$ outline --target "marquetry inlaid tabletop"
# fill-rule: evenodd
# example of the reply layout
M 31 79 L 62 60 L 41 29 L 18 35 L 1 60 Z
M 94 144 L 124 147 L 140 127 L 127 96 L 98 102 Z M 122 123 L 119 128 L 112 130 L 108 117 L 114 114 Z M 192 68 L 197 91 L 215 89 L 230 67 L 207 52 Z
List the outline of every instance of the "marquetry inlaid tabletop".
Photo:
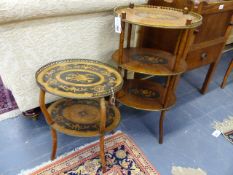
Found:
M 114 92 L 118 91 L 122 86 L 122 78 L 116 69 L 104 63 L 98 61 L 83 59 L 69 59 L 67 60 L 62 60 L 50 63 L 44 66 L 37 71 L 36 76 L 36 80 L 39 86 L 44 90 L 52 94 L 59 96 L 70 98 L 80 99 L 97 98 L 111 95 Z
M 202 16 L 196 13 L 190 11 L 186 12 L 184 10 L 175 8 L 158 6 L 144 5 L 140 5 L 136 6 L 132 7 L 134 8 L 126 7 L 118 7 L 114 9 L 115 14 L 119 16 L 123 13 L 126 13 L 126 18 L 121 20 L 126 22 L 138 25 L 161 28 L 180 29 L 190 28 L 194 28 L 200 25 L 202 20 Z

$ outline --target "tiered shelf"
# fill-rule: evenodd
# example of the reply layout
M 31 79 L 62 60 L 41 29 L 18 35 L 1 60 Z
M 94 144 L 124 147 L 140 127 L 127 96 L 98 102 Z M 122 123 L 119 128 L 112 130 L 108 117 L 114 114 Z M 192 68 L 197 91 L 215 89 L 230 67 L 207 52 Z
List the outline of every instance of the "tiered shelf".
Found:
M 132 5 L 128 7 L 126 6 L 118 7 L 114 9 L 115 14 L 119 16 L 123 13 L 126 13 L 126 18 L 122 18 L 122 21 L 128 23 L 137 25 L 142 26 L 153 27 L 157 28 L 178 29 L 188 29 L 198 27 L 202 22 L 202 16 L 196 13 L 190 11 L 189 12 L 187 8 L 183 9 L 180 9 L 168 7 L 161 6 L 143 5 L 138 5 L 136 6 Z
M 163 139 L 163 123 L 165 115 L 165 111 L 175 104 L 176 99 L 175 92 L 176 87 L 180 74 L 186 70 L 186 64 L 185 57 L 194 37 L 194 28 L 200 25 L 202 21 L 202 17 L 198 14 L 191 12 L 186 8 L 182 10 L 168 7 L 154 6 L 143 5 L 135 6 L 131 4 L 127 7 L 117 7 L 114 11 L 116 16 L 121 17 L 121 29 L 122 29 L 120 37 L 119 48 L 112 56 L 113 60 L 118 64 L 119 70 L 125 69 L 125 79 L 123 89 L 118 92 L 118 101 L 125 105 L 138 109 L 152 111 L 161 111 L 160 122 L 160 138 L 159 142 L 162 143 Z M 132 48 L 130 44 L 131 40 L 132 28 L 133 25 L 169 29 L 180 29 L 180 35 L 174 53 L 169 53 L 161 50 L 157 50 L 149 48 Z M 126 75 L 128 70 L 133 72 L 156 76 L 167 76 L 168 80 L 164 86 L 148 80 L 140 80 L 136 79 L 132 80 L 127 80 Z M 127 37 L 127 45 L 125 49 L 125 28 L 126 23 L 128 28 Z
M 174 94 L 173 92 L 170 96 L 169 104 L 165 107 L 163 106 L 165 97 L 166 89 L 161 85 L 148 80 L 139 80 L 133 79 L 135 80 L 130 80 L 126 81 L 123 87 L 123 88 L 119 93 L 117 97 L 120 102 L 127 106 L 142 110 L 155 111 L 167 110 L 169 108 L 175 104 L 176 100 L 175 92 Z
M 54 122 L 51 127 L 68 135 L 85 137 L 100 136 L 100 107 L 99 100 L 91 99 L 69 99 L 65 98 L 67 99 L 62 99 L 55 102 L 49 106 L 48 111 L 51 117 Z M 118 126 L 120 122 L 120 113 L 118 109 L 114 106 L 110 105 L 106 101 L 106 125 L 105 132 L 110 132 Z
M 112 131 L 120 124 L 120 112 L 113 102 L 115 100 L 114 93 L 121 89 L 123 82 L 122 77 L 116 69 L 106 64 L 97 61 L 84 59 L 67 59 L 49 63 L 39 69 L 36 73 L 36 81 L 40 88 L 40 106 L 47 122 L 51 129 L 52 145 L 51 160 L 55 159 L 57 147 L 57 135 L 56 131 L 73 136 L 89 137 L 96 136 L 100 136 L 100 160 L 102 165 L 103 173 L 106 171 L 106 164 L 104 146 L 104 133 Z M 53 103 L 47 108 L 45 104 L 45 96 L 46 92 L 58 96 L 62 97 L 64 98 Z M 106 102 L 104 98 L 108 96 L 111 96 L 112 101 Z
M 124 69 L 139 73 L 152 75 L 167 76 L 174 75 L 182 73 L 186 70 L 186 63 L 185 61 L 181 61 L 177 68 L 178 71 L 174 70 L 173 70 L 175 58 L 175 56 L 167 52 L 166 52 L 159 50 L 144 48 L 128 48 L 130 49 L 125 48 L 123 51 L 123 55 L 121 64 L 118 65 Z M 114 61 L 118 63 L 120 62 L 119 57 L 120 52 L 118 49 L 112 56 Z

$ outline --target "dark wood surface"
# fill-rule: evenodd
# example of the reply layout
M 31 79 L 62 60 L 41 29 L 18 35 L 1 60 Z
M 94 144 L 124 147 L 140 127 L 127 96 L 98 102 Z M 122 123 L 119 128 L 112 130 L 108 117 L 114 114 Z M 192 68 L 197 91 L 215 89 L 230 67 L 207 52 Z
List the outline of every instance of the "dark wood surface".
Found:
M 204 47 L 199 49 L 191 50 L 188 55 L 186 59 L 188 67 L 189 70 L 193 69 L 198 68 L 201 66 L 203 66 L 209 64 L 213 62 L 218 58 L 218 54 L 221 52 L 221 48 L 222 44 L 221 43 L 219 44 L 208 47 Z
M 162 0 L 149 0 L 148 4 L 153 5 L 163 5 L 172 7 L 181 8 L 187 7 L 191 10 L 200 14 L 203 16 L 203 21 L 202 25 L 195 30 L 195 38 L 189 52 L 186 57 L 187 63 L 187 70 L 191 70 L 206 65 L 211 64 L 202 87 L 201 91 L 203 94 L 208 91 L 208 86 L 213 76 L 217 66 L 226 42 L 232 28 L 231 23 L 232 23 L 233 5 L 233 1 L 225 1 L 213 3 L 209 3 L 203 2 L 198 5 L 193 5 L 191 1 L 185 0 L 175 0 L 171 3 L 168 3 Z M 140 32 L 139 45 L 143 47 L 159 49 L 170 52 L 170 53 L 174 53 L 176 48 L 176 42 L 179 37 L 180 30 L 166 30 L 156 29 L 148 27 L 144 27 Z M 223 9 L 219 9 L 219 5 L 224 5 Z

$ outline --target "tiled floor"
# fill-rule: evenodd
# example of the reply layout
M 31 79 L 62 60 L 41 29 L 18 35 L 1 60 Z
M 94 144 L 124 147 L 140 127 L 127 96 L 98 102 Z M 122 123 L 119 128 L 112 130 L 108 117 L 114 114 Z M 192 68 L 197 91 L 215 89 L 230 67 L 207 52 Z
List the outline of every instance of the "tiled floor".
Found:
M 233 52 L 224 55 L 220 65 L 210 86 L 209 91 L 206 95 L 201 95 L 198 91 L 202 84 L 207 69 L 206 67 L 186 73 L 182 78 L 177 91 L 178 102 L 176 106 L 168 112 L 165 122 L 165 139 L 162 145 L 158 145 L 158 130 L 159 112 L 148 112 L 136 110 L 125 107 L 121 107 L 122 117 L 122 122 L 119 129 L 131 136 L 142 149 L 152 163 L 162 175 L 170 175 L 172 165 L 197 168 L 200 167 L 210 175 L 233 175 L 233 145 L 224 139 L 223 136 L 216 138 L 210 134 L 214 131 L 210 125 L 216 120 L 222 120 L 228 116 L 233 114 L 233 74 L 231 74 L 230 81 L 224 90 L 220 89 L 219 86 L 231 57 Z M 0 123 L 0 175 L 15 175 L 22 169 L 28 169 L 40 164 L 49 160 L 51 148 L 51 141 L 49 129 L 41 115 L 39 121 L 34 121 L 21 116 L 17 118 L 6 120 Z M 97 139 L 98 138 L 77 138 L 59 134 L 58 141 L 59 139 L 58 156 L 73 149 Z

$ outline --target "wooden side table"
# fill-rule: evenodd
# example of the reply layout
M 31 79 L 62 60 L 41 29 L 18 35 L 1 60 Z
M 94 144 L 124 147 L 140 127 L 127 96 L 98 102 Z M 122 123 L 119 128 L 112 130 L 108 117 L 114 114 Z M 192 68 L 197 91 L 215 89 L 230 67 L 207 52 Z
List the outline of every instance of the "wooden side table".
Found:
M 67 60 L 63 60 L 50 63 L 39 69 L 36 73 L 36 81 L 40 88 L 40 106 L 47 122 L 51 129 L 52 140 L 53 144 L 52 149 L 51 159 L 55 158 L 57 146 L 57 136 L 56 131 L 58 131 L 73 136 L 89 137 L 94 136 L 100 136 L 100 156 L 103 169 L 105 171 L 104 140 L 104 134 L 111 131 L 117 127 L 120 121 L 120 113 L 113 103 L 107 103 L 104 97 L 109 96 L 114 100 L 114 93 L 121 89 L 123 80 L 121 76 L 116 69 L 113 68 L 106 64 L 97 61 L 81 59 L 71 59 Z M 48 110 L 45 105 L 45 92 L 59 96 L 64 98 L 57 101 L 50 105 Z
M 227 40 L 230 35 L 233 28 L 233 20 L 232 16 L 233 12 L 233 1 L 229 1 L 209 0 L 198 1 L 182 0 L 174 0 L 170 2 L 163 0 L 149 0 L 148 5 L 166 6 L 174 8 L 182 8 L 187 7 L 193 11 L 203 16 L 202 25 L 195 29 L 195 37 L 194 41 L 189 50 L 189 52 L 186 57 L 187 67 L 187 71 L 199 68 L 203 66 L 209 66 L 208 71 L 204 76 L 204 81 L 200 90 L 201 94 L 205 94 L 208 90 L 209 85 L 214 76 L 214 74 L 218 65 Z M 171 53 L 175 52 L 176 41 L 179 36 L 179 30 L 170 30 L 158 29 L 147 27 L 143 27 L 142 31 L 139 38 L 141 45 L 144 47 L 159 49 L 170 52 Z
M 122 29 L 120 37 L 119 49 L 112 56 L 114 61 L 118 62 L 119 70 L 124 70 L 125 82 L 122 90 L 118 93 L 117 98 L 119 101 L 127 106 L 142 110 L 155 111 L 161 111 L 159 135 L 159 143 L 163 143 L 163 123 L 166 111 L 175 104 L 176 99 L 175 92 L 175 88 L 180 74 L 184 72 L 187 66 L 185 60 L 188 50 L 194 39 L 194 29 L 201 24 L 202 17 L 196 13 L 190 12 L 186 9 L 182 10 L 178 9 L 159 6 L 139 5 L 130 4 L 129 7 L 119 7 L 114 10 L 116 15 L 121 17 L 121 27 Z M 131 35 L 132 25 L 144 26 L 171 30 L 174 29 L 179 29 L 179 38 L 177 41 L 175 54 L 173 54 L 160 50 L 145 48 L 132 48 L 130 43 L 131 39 Z M 128 70 L 139 73 L 160 76 L 166 76 L 168 80 L 165 85 L 163 85 L 146 80 L 132 79 L 134 80 L 127 80 L 126 76 Z M 124 48 L 125 31 L 126 25 L 128 23 L 127 44 L 126 48 Z

